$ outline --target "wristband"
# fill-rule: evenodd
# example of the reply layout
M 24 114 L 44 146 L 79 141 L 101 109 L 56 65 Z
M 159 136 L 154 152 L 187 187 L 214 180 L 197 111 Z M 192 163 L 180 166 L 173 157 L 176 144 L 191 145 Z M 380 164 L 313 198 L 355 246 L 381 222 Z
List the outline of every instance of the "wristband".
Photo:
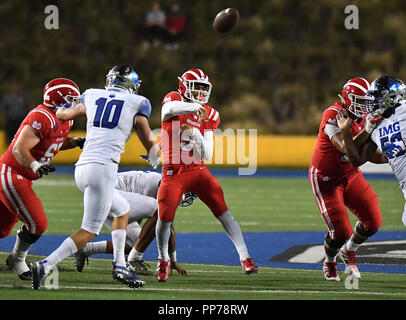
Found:
M 43 165 L 37 161 L 34 161 L 30 163 L 30 167 L 33 172 L 36 173 L 37 173 L 37 170 Z

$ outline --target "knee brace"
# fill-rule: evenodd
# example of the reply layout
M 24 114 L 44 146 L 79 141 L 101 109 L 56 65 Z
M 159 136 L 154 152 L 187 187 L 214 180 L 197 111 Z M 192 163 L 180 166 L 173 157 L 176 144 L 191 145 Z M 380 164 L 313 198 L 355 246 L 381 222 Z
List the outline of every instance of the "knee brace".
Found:
M 333 249 L 334 250 L 338 250 L 345 244 L 346 240 L 335 240 L 331 238 L 329 233 L 327 233 L 325 237 L 324 245 L 329 248 Z
M 354 231 L 356 234 L 362 237 L 368 238 L 375 234 L 378 230 L 370 230 L 366 229 L 360 221 L 357 221 L 356 225 L 355 223 Z
M 25 225 L 23 225 L 17 232 L 17 236 L 23 241 L 27 243 L 33 244 L 34 243 L 40 238 L 40 235 L 36 235 L 29 232 Z

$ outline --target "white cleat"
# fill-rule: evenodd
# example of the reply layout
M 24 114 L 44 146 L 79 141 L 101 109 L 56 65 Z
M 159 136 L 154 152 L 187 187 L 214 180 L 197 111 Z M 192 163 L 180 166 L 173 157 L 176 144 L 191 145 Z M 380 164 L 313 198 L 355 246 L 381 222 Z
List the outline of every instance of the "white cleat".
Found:
M 31 273 L 30 269 L 25 261 L 21 261 L 17 260 L 13 254 L 11 254 L 7 257 L 6 262 L 7 266 L 16 273 L 21 280 L 30 281 L 31 281 Z
M 324 261 L 323 265 L 323 269 L 324 275 L 325 280 L 332 281 L 340 281 L 340 278 L 337 272 L 337 262 L 330 262 Z
M 338 254 L 338 255 L 342 260 L 345 264 L 345 273 L 356 279 L 360 279 L 361 275 L 355 263 L 355 251 L 348 251 L 344 245 L 340 250 Z

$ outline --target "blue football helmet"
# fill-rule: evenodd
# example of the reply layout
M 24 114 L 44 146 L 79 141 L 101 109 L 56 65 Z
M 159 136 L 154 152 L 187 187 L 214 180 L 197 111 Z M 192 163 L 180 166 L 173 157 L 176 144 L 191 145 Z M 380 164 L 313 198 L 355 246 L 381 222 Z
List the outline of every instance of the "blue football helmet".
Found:
M 383 76 L 374 80 L 371 84 L 371 89 L 367 93 L 367 95 L 373 98 L 367 104 L 367 112 L 376 115 L 381 115 L 388 109 L 398 106 L 402 100 L 404 100 L 406 96 L 406 85 L 400 80 L 391 76 Z
M 193 192 L 187 192 L 182 195 L 182 198 L 179 204 L 180 207 L 186 207 L 190 206 L 197 197 Z
M 118 65 L 120 66 L 115 66 L 110 70 L 106 76 L 106 84 L 105 89 L 111 89 L 118 88 L 126 90 L 133 94 L 137 94 L 139 88 L 141 84 L 141 81 L 138 76 L 134 68 L 126 65 Z

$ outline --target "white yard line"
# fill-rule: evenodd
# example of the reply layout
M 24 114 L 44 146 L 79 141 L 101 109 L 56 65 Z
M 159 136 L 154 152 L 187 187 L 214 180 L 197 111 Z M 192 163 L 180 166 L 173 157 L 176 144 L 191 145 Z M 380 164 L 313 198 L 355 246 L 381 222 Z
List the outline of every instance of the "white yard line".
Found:
M 406 296 L 406 293 L 377 292 L 359 291 L 350 290 L 344 291 L 333 291 L 331 290 L 327 291 L 305 290 L 252 290 L 230 289 L 232 290 L 224 289 L 202 289 L 180 288 L 150 288 L 146 287 L 138 290 L 153 291 L 186 292 L 208 292 L 231 293 L 248 293 L 271 294 L 278 294 L 282 293 L 289 294 L 325 294 L 366 295 L 377 296 L 381 295 L 394 296 Z M 131 291 L 135 290 L 126 287 L 104 286 L 97 287 L 81 286 L 59 286 L 59 289 L 89 290 L 102 290 L 125 291 Z M 0 288 L 15 288 L 15 285 L 8 285 L 0 284 Z M 31 285 L 18 285 L 18 288 L 31 288 Z M 47 290 L 46 288 L 41 290 Z

